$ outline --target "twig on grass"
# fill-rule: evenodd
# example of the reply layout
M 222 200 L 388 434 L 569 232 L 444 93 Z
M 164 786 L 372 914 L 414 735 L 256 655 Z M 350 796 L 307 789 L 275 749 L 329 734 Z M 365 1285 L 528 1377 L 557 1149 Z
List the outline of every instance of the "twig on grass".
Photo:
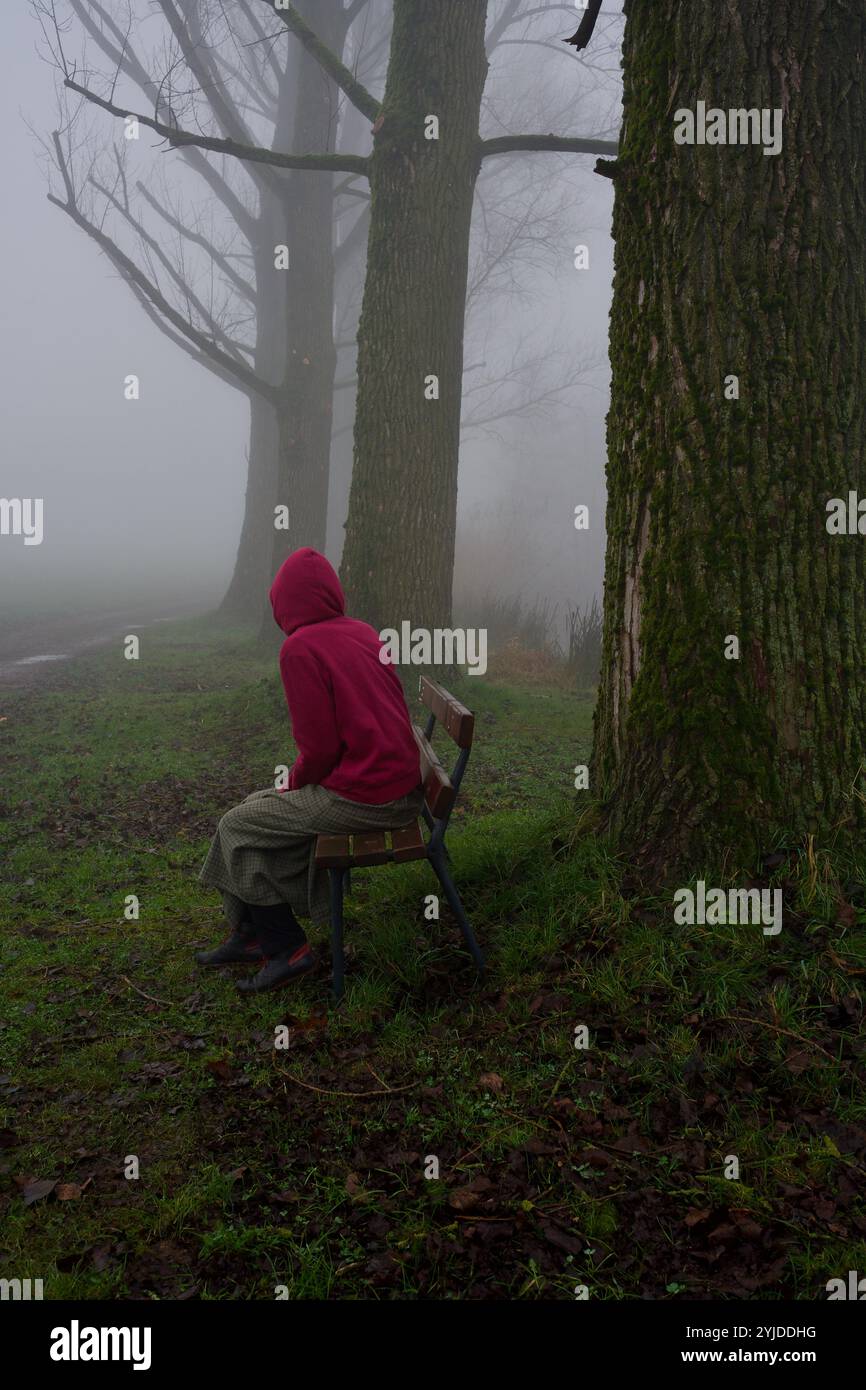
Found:
M 124 975 L 119 977 L 131 988 L 142 997 L 150 1001 L 166 1007 L 171 1007 L 171 1001 L 163 1000 L 149 994 L 142 990 Z
M 737 1015 L 721 1015 L 717 1017 L 721 1021 L 730 1021 L 751 1023 L 771 1030 L 789 1037 L 802 1044 L 816 1048 L 835 1063 L 838 1059 L 819 1044 L 803 1036 L 786 1029 L 754 1017 Z
M 421 1082 L 414 1082 L 406 1085 L 380 1090 L 353 1092 L 342 1090 L 332 1090 L 318 1087 L 310 1083 L 304 1082 L 290 1072 L 282 1072 L 283 1076 L 304 1088 L 320 1094 L 353 1098 L 375 1097 L 403 1092 L 418 1086 Z

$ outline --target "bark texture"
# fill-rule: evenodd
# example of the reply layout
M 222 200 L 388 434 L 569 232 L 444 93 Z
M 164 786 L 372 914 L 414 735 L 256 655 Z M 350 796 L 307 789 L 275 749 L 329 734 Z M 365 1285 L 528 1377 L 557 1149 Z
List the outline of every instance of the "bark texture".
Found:
M 449 623 L 455 533 L 464 319 L 472 202 L 479 161 L 478 117 L 487 68 L 485 49 L 486 0 L 438 0 L 434 5 L 395 0 L 388 78 L 370 162 L 371 219 L 364 298 L 358 334 L 358 380 L 353 473 L 341 571 L 351 612 L 381 629 L 407 619 L 422 627 Z M 425 118 L 439 116 L 439 140 L 425 139 Z M 425 399 L 425 377 L 438 376 L 439 399 Z
M 262 193 L 254 251 L 257 294 L 255 371 L 283 389 L 280 406 L 275 410 L 267 403 L 251 397 L 250 443 L 245 511 L 233 577 L 222 605 L 224 611 L 259 621 L 268 636 L 273 623 L 266 597 L 275 570 L 290 551 L 306 544 L 324 550 L 327 512 L 332 399 L 336 360 L 333 338 L 334 261 L 333 256 L 333 177 L 327 173 L 290 171 L 284 174 L 284 193 Z M 274 132 L 274 147 L 298 154 L 333 151 L 337 132 L 337 89 L 313 57 L 299 46 L 288 50 Z M 301 0 L 296 8 L 315 23 L 322 40 L 342 55 L 346 36 L 346 18 L 339 0 Z M 278 243 L 289 246 L 289 270 L 275 269 L 274 248 Z M 289 530 L 274 529 L 275 506 L 289 506 Z
M 251 394 L 249 447 L 244 515 L 232 579 L 221 606 L 223 612 L 245 619 L 260 620 L 270 582 L 269 574 L 271 563 L 270 540 L 274 522 L 274 508 L 278 490 L 279 434 L 277 412 L 273 405 L 256 394 Z M 274 272 L 273 248 L 280 220 L 269 196 L 257 222 L 259 238 L 254 250 L 254 270 L 257 288 L 255 370 L 261 376 L 277 385 L 281 379 L 285 360 L 286 300 L 284 286 L 275 283 L 272 294 L 264 293 L 263 287 L 272 283 Z
M 748 869 L 762 849 L 812 833 L 826 839 L 861 826 L 866 714 L 866 537 L 827 535 L 825 502 L 855 489 L 866 496 L 866 436 L 863 383 L 866 378 L 866 85 L 863 81 L 866 9 L 852 0 L 792 0 L 769 5 L 753 0 L 684 5 L 677 0 L 626 0 L 624 127 L 615 187 L 615 279 L 611 326 L 612 402 L 608 425 L 608 494 L 604 645 L 592 783 L 606 801 L 609 825 L 633 862 L 660 881 L 722 860 L 729 871 Z M 711 108 L 782 108 L 783 146 L 775 157 L 755 145 L 675 145 L 674 112 L 701 99 Z M 725 400 L 725 377 L 739 376 L 739 400 Z M 727 636 L 739 638 L 739 660 L 724 659 Z
M 279 413 L 278 502 L 290 507 L 289 530 L 272 530 L 271 572 L 275 572 L 284 558 L 301 545 L 325 548 L 333 397 L 337 355 L 333 337 L 334 285 L 333 175 L 294 171 L 286 176 L 285 221 L 290 258 L 286 352 L 282 403 Z M 294 131 L 294 154 L 335 149 L 338 119 L 337 87 L 306 49 L 300 56 Z M 306 0 L 296 8 L 315 25 L 317 34 L 330 50 L 341 55 L 345 44 L 346 19 L 341 0 Z

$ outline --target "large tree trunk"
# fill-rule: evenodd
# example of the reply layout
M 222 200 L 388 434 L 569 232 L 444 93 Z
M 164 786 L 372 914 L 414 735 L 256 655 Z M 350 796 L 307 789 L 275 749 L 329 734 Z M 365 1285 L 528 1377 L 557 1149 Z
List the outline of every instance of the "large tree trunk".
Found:
M 278 423 L 273 406 L 261 397 L 253 394 L 250 398 L 250 434 L 246 492 L 242 527 L 232 579 L 221 605 L 224 614 L 246 620 L 259 620 L 262 611 L 263 596 L 269 584 L 270 558 L 268 542 L 274 521 L 274 501 L 277 491 Z
M 449 622 L 455 534 L 464 319 L 473 192 L 478 170 L 478 129 L 481 97 L 486 76 L 485 36 L 486 0 L 444 0 L 420 6 L 413 0 L 395 0 L 388 79 L 370 165 L 371 219 L 364 299 L 358 336 L 358 372 L 354 464 L 341 572 L 351 612 L 380 628 L 407 620 L 429 628 Z M 425 118 L 437 115 L 441 124 L 439 140 L 425 139 Z M 439 399 L 425 399 L 425 378 L 437 376 Z
M 252 621 L 260 621 L 266 601 L 271 563 L 270 543 L 274 524 L 274 510 L 278 487 L 279 425 L 276 411 L 270 402 L 256 394 L 250 397 L 250 435 L 244 515 L 233 576 L 222 604 L 223 613 Z M 284 280 L 274 283 L 274 244 L 282 234 L 283 215 L 272 195 L 263 195 L 261 212 L 258 220 L 259 236 L 254 251 L 254 272 L 257 289 L 255 371 L 277 385 L 282 378 L 286 335 L 286 297 Z
M 256 281 L 258 294 L 257 371 L 283 387 L 283 401 L 276 412 L 266 402 L 252 404 L 250 454 L 245 515 L 234 576 L 222 608 L 260 621 L 263 634 L 270 635 L 273 624 L 266 596 L 275 570 L 289 551 L 306 544 L 325 549 L 332 403 L 336 356 L 333 340 L 333 179 L 327 174 L 294 172 L 283 175 L 285 194 L 263 197 L 261 245 L 256 248 Z M 338 109 L 336 88 L 312 57 L 299 46 L 285 66 L 273 147 L 301 154 L 335 148 Z M 341 0 L 299 0 L 297 7 L 315 25 L 322 40 L 337 53 L 342 54 L 347 30 Z M 289 270 L 275 268 L 275 245 L 289 246 Z M 275 507 L 281 504 L 289 508 L 289 529 L 275 529 Z
M 273 531 L 271 561 L 273 572 L 293 549 L 306 545 L 325 550 L 333 402 L 337 355 L 333 336 L 334 284 L 333 177 L 325 173 L 293 171 L 286 176 L 285 219 L 290 258 L 287 345 L 284 378 L 284 404 L 279 413 L 280 442 L 277 501 L 289 507 L 290 528 Z M 301 154 L 333 150 L 337 139 L 337 88 L 305 50 L 300 62 L 293 152 Z M 322 41 L 337 55 L 344 51 L 346 27 L 341 0 L 306 0 L 308 15 Z
M 610 410 L 604 652 L 596 726 L 594 782 L 619 845 L 647 876 L 660 882 L 723 860 L 728 872 L 749 868 L 768 845 L 846 831 L 864 818 L 856 783 L 866 744 L 866 570 L 862 537 L 826 534 L 826 499 L 866 492 L 863 384 L 866 379 L 866 168 L 861 151 L 866 119 L 866 88 L 862 76 L 866 13 L 860 5 L 793 0 L 767 6 L 748 0 L 683 6 L 678 0 L 626 0 L 624 135 L 615 183 L 615 284 L 611 321 L 612 405 Z M 700 98 L 711 108 L 783 108 L 783 152 L 765 156 L 760 146 L 676 145 L 673 138 L 675 108 L 694 108 Z M 728 374 L 739 376 L 740 400 L 724 399 Z M 739 640 L 739 660 L 725 659 L 726 638 Z

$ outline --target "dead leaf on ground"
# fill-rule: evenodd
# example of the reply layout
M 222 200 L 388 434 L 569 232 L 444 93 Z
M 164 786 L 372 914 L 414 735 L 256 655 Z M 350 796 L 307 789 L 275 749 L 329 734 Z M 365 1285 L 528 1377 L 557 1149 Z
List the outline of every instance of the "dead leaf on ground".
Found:
M 211 1059 L 205 1063 L 206 1069 L 218 1079 L 227 1082 L 231 1080 L 233 1076 L 233 1071 L 230 1063 L 225 1059 Z
M 347 1193 L 352 1200 L 360 1202 L 368 1199 L 369 1195 L 357 1173 L 351 1172 L 347 1176 L 345 1185 Z
M 92 1179 L 88 1179 L 84 1184 L 79 1184 L 74 1182 L 66 1183 L 58 1183 L 55 1188 L 55 1195 L 58 1201 L 63 1201 L 74 1200 L 80 1198 Z
M 576 1255 L 582 1253 L 583 1244 L 580 1239 L 564 1230 L 560 1227 L 553 1224 L 547 1224 L 542 1227 L 543 1236 L 549 1243 L 570 1254 Z
M 503 1078 L 498 1074 L 494 1072 L 487 1072 L 480 1075 L 478 1079 L 478 1087 L 497 1093 L 502 1091 L 504 1085 Z
M 30 1179 L 22 1189 L 21 1193 L 25 1205 L 30 1205 L 50 1195 L 54 1190 L 57 1184 L 57 1180 L 36 1180 Z
M 483 1196 L 492 1188 L 493 1184 L 489 1178 L 481 1176 L 475 1179 L 469 1184 L 451 1191 L 448 1200 L 449 1206 L 454 1210 L 462 1212 L 472 1210 L 478 1206 Z
M 699 1224 L 707 1220 L 711 1213 L 711 1209 L 705 1209 L 691 1208 L 686 1214 L 684 1220 L 684 1224 L 690 1228 Z
M 792 1049 L 785 1057 L 785 1068 L 794 1075 L 798 1075 L 806 1070 L 817 1060 L 807 1048 Z
M 281 1025 L 290 1028 L 293 1032 L 303 1033 L 326 1028 L 328 1022 L 327 1013 L 314 1013 L 305 1018 L 300 1018 L 290 1014 L 284 1015 L 279 1021 Z

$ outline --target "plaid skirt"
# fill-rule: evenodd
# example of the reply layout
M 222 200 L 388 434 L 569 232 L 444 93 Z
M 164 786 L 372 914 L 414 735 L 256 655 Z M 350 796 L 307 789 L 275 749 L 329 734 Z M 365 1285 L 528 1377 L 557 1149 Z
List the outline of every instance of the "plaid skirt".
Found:
M 320 833 L 344 833 L 395 828 L 412 823 L 419 816 L 424 800 L 421 786 L 400 799 L 380 805 L 364 804 L 342 798 L 320 785 L 310 785 L 296 791 L 279 792 L 272 788 L 254 793 L 222 816 L 200 875 L 201 882 L 222 892 L 226 918 L 234 929 L 242 923 L 245 903 L 263 906 L 286 902 L 298 917 L 309 917 L 316 925 L 327 921 L 329 914 L 328 870 L 315 867 L 315 837 Z

